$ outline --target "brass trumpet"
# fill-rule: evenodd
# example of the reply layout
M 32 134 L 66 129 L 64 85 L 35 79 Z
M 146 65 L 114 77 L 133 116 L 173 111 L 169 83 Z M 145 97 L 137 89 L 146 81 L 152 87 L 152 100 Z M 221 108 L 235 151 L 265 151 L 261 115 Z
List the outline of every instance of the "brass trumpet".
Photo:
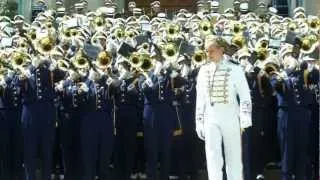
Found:
M 54 38 L 50 36 L 45 36 L 47 37 L 44 37 L 38 40 L 36 47 L 38 51 L 42 54 L 49 54 L 54 48 L 55 44 L 55 40 Z
M 288 25 L 288 30 L 291 31 L 296 31 L 298 29 L 298 25 L 296 23 L 292 21 L 292 23 L 291 21 Z
M 177 46 L 173 43 L 168 43 L 164 45 L 163 46 L 161 50 L 162 50 L 162 56 L 167 60 L 171 61 L 175 61 L 177 59 L 178 55 L 178 50 Z
M 78 50 L 80 51 L 73 57 L 71 61 L 75 68 L 80 69 L 89 68 L 90 66 L 88 58 L 87 58 L 82 50 Z
M 243 33 L 243 29 L 244 29 L 243 25 L 237 22 L 235 23 L 233 23 L 233 33 L 236 34 L 242 34 Z
M 63 59 L 59 59 L 58 61 L 57 59 L 57 68 L 65 72 L 68 72 L 70 70 L 71 66 L 71 65 L 68 61 Z
M 141 63 L 142 62 L 140 58 L 140 54 L 137 52 L 133 52 L 135 53 L 132 53 L 129 59 L 129 63 L 130 63 L 132 67 L 136 68 L 140 67 Z
M 30 30 L 27 34 L 27 37 L 33 41 L 36 40 L 37 36 L 36 31 L 37 30 L 33 28 L 31 29 Z
M 231 40 L 231 44 L 235 45 L 236 46 L 240 49 L 244 47 L 246 43 L 246 41 L 243 35 L 242 35 L 236 34 L 238 35 L 233 36 Z
M 314 19 L 316 18 L 313 19 L 308 23 L 310 28 L 313 29 L 318 29 L 320 25 L 320 20 L 318 19 Z
M 29 55 L 23 52 L 19 51 L 15 51 L 11 56 L 12 61 L 11 61 L 13 69 L 18 69 L 23 68 L 31 62 L 31 60 L 29 59 L 31 59 Z
M 256 50 L 261 49 L 259 50 L 264 49 L 268 49 L 269 45 L 269 43 L 267 39 L 262 38 L 258 40 L 255 46 L 255 47 Z
M 318 45 L 319 40 L 317 36 L 318 35 L 313 34 L 309 34 L 311 35 L 308 35 L 302 38 L 301 43 L 302 41 L 301 48 L 301 52 L 306 53 L 304 54 L 308 54 L 312 52 L 313 52 L 313 51 L 316 47 L 317 43 Z
M 112 62 L 112 57 L 110 53 L 106 51 L 101 51 L 98 55 L 96 61 L 96 66 L 101 69 L 106 69 Z
M 268 49 L 260 47 L 261 48 L 256 49 L 257 57 L 258 59 L 262 61 L 266 59 L 268 55 Z
M 166 28 L 166 32 L 168 40 L 169 39 L 175 39 L 177 38 L 180 31 L 180 29 L 179 25 L 175 24 L 168 24 Z
M 105 19 L 103 17 L 99 16 L 97 16 L 93 21 L 93 27 L 95 31 L 99 31 L 104 29 L 105 23 Z
M 139 53 L 137 52 L 133 52 L 129 59 L 129 62 L 133 68 L 137 70 L 145 75 L 146 75 L 145 73 L 149 71 L 153 68 L 153 64 L 151 59 L 152 59 L 149 53 L 145 53 L 143 52 Z
M 206 55 L 205 51 L 199 49 L 198 51 L 197 49 L 192 57 L 192 62 L 196 65 L 202 65 L 204 63 L 206 59 Z
M 125 31 L 125 35 L 127 38 L 132 39 L 138 34 L 135 30 L 130 29 L 130 30 Z
M 120 27 L 116 28 L 113 32 L 113 36 L 114 34 L 115 38 L 120 39 L 124 37 L 125 35 L 125 34 L 124 30 Z
M 212 25 L 210 21 L 208 20 L 202 20 L 199 25 L 200 32 L 201 36 L 205 37 L 206 36 L 212 34 Z
M 140 68 L 143 72 L 147 72 L 151 70 L 153 68 L 153 64 L 151 60 L 150 54 L 146 53 L 142 53 L 140 56 Z

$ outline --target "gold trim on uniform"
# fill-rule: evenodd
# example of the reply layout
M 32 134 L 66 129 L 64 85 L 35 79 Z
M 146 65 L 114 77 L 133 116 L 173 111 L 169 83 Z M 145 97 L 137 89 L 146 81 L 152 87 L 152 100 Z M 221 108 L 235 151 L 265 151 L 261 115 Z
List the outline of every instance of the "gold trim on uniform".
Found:
M 212 78 L 211 80 L 210 77 L 210 72 L 208 72 L 208 80 L 209 84 L 208 88 L 209 92 L 210 102 L 211 105 L 218 104 L 227 104 L 229 103 L 228 99 L 229 95 L 228 96 L 228 91 L 227 86 L 228 88 L 229 79 L 231 68 L 219 68 L 221 69 L 217 69 Z

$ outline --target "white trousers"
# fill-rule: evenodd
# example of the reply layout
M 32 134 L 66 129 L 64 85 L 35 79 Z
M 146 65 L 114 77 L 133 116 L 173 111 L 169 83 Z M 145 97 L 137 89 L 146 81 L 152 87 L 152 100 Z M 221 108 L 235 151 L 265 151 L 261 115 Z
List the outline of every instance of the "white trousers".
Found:
M 242 150 L 241 145 L 241 134 L 239 124 L 230 123 L 230 119 L 225 118 L 225 121 L 220 121 L 220 124 L 214 123 L 205 123 L 205 146 L 207 162 L 207 167 L 209 180 L 223 180 L 223 174 L 222 170 L 224 162 L 222 151 L 222 143 L 223 143 L 225 155 L 225 162 L 226 166 L 227 180 L 243 180 Z

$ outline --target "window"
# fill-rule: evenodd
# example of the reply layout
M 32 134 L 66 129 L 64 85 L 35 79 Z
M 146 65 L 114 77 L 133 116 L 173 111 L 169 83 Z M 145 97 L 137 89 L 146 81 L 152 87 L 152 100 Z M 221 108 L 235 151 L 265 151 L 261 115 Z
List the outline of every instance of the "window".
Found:
M 272 0 L 272 6 L 274 6 L 277 10 L 278 8 L 278 14 L 282 16 L 288 16 L 289 14 L 289 8 L 288 3 L 291 1 L 289 0 Z M 298 0 L 296 1 L 300 1 L 302 0 Z

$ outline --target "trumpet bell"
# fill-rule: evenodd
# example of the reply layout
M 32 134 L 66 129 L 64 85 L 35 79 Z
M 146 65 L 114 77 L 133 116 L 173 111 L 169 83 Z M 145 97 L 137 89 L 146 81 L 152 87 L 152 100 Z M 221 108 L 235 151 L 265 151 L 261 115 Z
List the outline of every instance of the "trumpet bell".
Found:
M 180 28 L 178 24 L 168 24 L 166 28 L 166 30 L 167 38 L 171 39 L 175 39 L 178 35 L 180 31 Z
M 83 69 L 88 67 L 88 60 L 85 58 L 80 58 L 76 60 L 76 67 L 79 69 Z
M 176 60 L 178 55 L 178 50 L 175 44 L 171 43 L 169 43 L 165 45 L 164 46 L 162 50 L 162 53 L 163 57 L 167 60 Z
M 246 41 L 243 35 L 235 35 L 231 40 L 231 44 L 236 45 L 239 49 L 243 48 L 246 42 Z
M 108 67 L 111 64 L 112 60 L 111 55 L 110 53 L 106 51 L 103 51 L 99 53 L 97 57 L 97 65 L 100 69 L 104 69 Z
M 43 54 L 47 54 L 51 52 L 50 51 L 54 49 L 55 41 L 53 38 L 54 37 L 46 36 L 48 37 L 44 37 L 38 41 L 38 45 L 37 47 L 39 52 Z
M 202 50 L 198 50 L 196 51 L 195 52 L 193 56 L 192 55 L 192 60 L 195 65 L 200 65 L 204 63 L 206 59 L 206 53 Z
M 313 34 L 311 34 L 309 35 L 304 37 L 301 42 L 302 42 L 301 45 L 301 52 L 305 54 L 308 54 L 314 51 L 314 50 L 319 43 L 319 39 L 318 39 L 317 35 Z
M 130 63 L 132 67 L 136 68 L 142 65 L 141 64 L 142 61 L 141 61 L 139 53 L 135 52 L 133 53 L 132 54 L 129 59 L 129 63 Z
M 261 51 L 261 49 L 268 49 L 269 45 L 269 41 L 266 39 L 262 38 L 258 40 L 256 44 L 255 49 Z
M 30 57 L 26 54 L 22 52 L 18 51 L 17 51 L 13 53 L 11 59 L 12 57 L 12 67 L 15 69 L 20 69 L 18 68 L 22 67 L 26 66 L 29 61 L 30 63 Z
M 116 28 L 113 33 L 113 36 L 114 34 L 115 38 L 120 39 L 124 37 L 125 35 L 125 33 L 123 29 L 121 28 Z
M 257 54 L 257 58 L 262 61 L 266 59 L 268 55 L 268 49 L 260 47 L 261 48 L 259 48 L 256 50 Z
M 153 68 L 153 64 L 151 60 L 150 54 L 144 53 L 140 55 L 140 59 L 141 59 L 140 69 L 144 71 L 144 72 L 148 72 L 149 71 Z
M 82 50 L 80 50 L 73 58 L 71 61 L 75 68 L 80 69 L 88 69 L 89 67 L 89 62 L 88 58 L 87 58 Z
M 212 33 L 212 25 L 210 21 L 208 20 L 204 20 L 202 21 L 201 21 L 199 26 L 201 35 L 206 36 L 204 35 L 208 35 Z
M 243 33 L 243 29 L 244 29 L 243 25 L 239 23 L 234 23 L 233 26 L 233 33 L 236 34 L 242 34 Z

